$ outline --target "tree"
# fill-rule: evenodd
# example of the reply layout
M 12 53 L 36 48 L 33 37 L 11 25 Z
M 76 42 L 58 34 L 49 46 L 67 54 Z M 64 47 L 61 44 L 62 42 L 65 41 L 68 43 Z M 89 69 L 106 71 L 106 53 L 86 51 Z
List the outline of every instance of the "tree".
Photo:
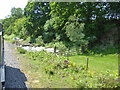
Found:
M 17 19 L 18 18 L 24 17 L 23 16 L 23 10 L 21 8 L 17 8 L 13 7 L 11 10 L 11 17 L 13 17 Z
M 48 2 L 38 2 L 40 3 L 36 2 L 28 2 L 28 3 L 25 8 L 24 10 L 24 14 L 26 17 L 26 21 L 24 26 L 25 28 L 28 32 L 31 37 L 32 37 L 32 38 L 34 42 L 34 38 L 39 37 L 37 36 L 43 35 L 43 29 L 44 31 L 43 27 L 45 23 L 49 18 L 50 9 L 49 4 Z
M 28 35 L 28 33 L 24 27 L 24 22 L 25 24 L 26 18 L 24 17 L 17 19 L 16 20 L 14 23 L 13 32 L 15 35 L 20 37 L 21 38 L 26 39 Z
M 18 19 L 22 17 L 23 17 L 23 12 L 21 8 L 15 8 L 15 7 L 11 9 L 11 15 L 7 16 L 9 17 L 5 19 L 3 21 L 2 19 L 3 27 L 4 31 L 5 29 L 5 34 L 11 35 L 10 34 L 14 33 L 14 22 Z
M 7 18 L 2 21 L 4 33 L 9 35 L 12 34 L 12 30 L 14 29 L 12 29 L 14 25 L 14 21 L 15 21 L 12 17 L 8 17 L 10 18 Z
M 53 28 L 53 23 L 51 19 L 49 21 L 48 19 L 44 25 L 44 29 L 43 36 L 44 42 L 50 43 L 48 42 L 50 42 L 54 39 L 55 35 L 55 30 Z
M 66 27 L 66 33 L 70 40 L 76 44 L 76 46 L 82 46 L 82 50 L 83 48 L 83 46 L 88 44 L 88 41 L 84 38 L 85 36 L 83 32 L 84 28 L 84 23 L 79 23 L 77 18 L 75 16 L 71 16 L 70 15 L 69 20 L 66 24 L 65 29 Z M 79 50 L 78 48 L 77 51 Z M 83 51 L 84 53 L 84 50 Z M 78 53 L 79 53 L 79 52 L 78 51 Z

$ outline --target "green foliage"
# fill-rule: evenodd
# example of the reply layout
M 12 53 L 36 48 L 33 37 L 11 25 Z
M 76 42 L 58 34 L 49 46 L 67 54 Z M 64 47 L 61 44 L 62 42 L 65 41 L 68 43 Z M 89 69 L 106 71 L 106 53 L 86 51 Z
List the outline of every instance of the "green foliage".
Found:
M 14 43 L 18 41 L 16 40 L 12 39 L 16 37 L 16 35 L 14 34 L 8 35 L 6 34 L 3 36 L 6 41 L 7 39 L 10 43 L 14 44 Z
M 59 80 L 63 83 L 56 83 L 55 87 L 62 85 L 61 87 L 63 87 L 65 85 L 70 87 L 79 88 L 118 88 L 119 86 L 118 77 L 118 73 L 119 72 L 115 71 L 115 75 L 112 71 L 108 70 L 105 70 L 105 72 L 100 72 L 98 73 L 94 71 L 88 70 L 86 69 L 86 65 L 85 65 L 81 62 L 80 64 L 70 60 L 67 60 L 67 58 L 63 56 L 58 56 L 58 57 L 51 53 L 49 53 L 45 51 L 41 51 L 39 52 L 28 52 L 27 55 L 31 60 L 31 62 L 35 64 L 36 67 L 42 67 L 39 69 L 43 71 L 41 72 L 48 76 L 46 76 L 51 84 L 52 85 L 48 87 L 53 87 L 55 82 Z M 81 61 L 83 61 L 82 59 Z M 65 84 L 66 83 L 68 84 Z
M 36 38 L 36 43 L 42 46 L 44 46 L 44 43 L 42 39 L 42 36 L 38 36 L 38 38 Z
M 49 42 L 53 40 L 60 41 L 61 39 L 65 40 L 65 38 L 62 38 L 67 36 L 62 34 L 65 34 L 65 30 L 62 30 L 62 29 L 64 25 L 64 18 L 60 17 L 53 17 L 55 18 L 51 18 L 49 21 L 48 19 L 44 25 L 44 33 L 43 37 L 44 35 L 44 40 L 45 42 Z
M 90 63 L 95 63 L 90 67 L 95 66 L 105 69 L 104 67 L 107 66 L 111 68 L 111 64 L 115 61 L 113 56 L 113 58 L 109 56 L 101 58 L 100 53 L 103 53 L 104 55 L 109 54 L 116 53 L 117 51 L 116 47 L 106 46 L 105 48 L 101 48 L 96 46 L 95 48 L 95 45 L 99 44 L 102 36 L 104 33 L 104 35 L 108 33 L 112 27 L 116 27 L 120 25 L 118 24 L 119 20 L 119 8 L 118 8 L 120 3 L 113 3 L 105 2 L 107 3 L 91 2 L 88 3 L 84 2 L 49 2 L 38 2 L 40 3 L 34 2 L 28 2 L 25 8 L 24 9 L 24 17 L 22 9 L 18 8 L 12 8 L 11 11 L 11 15 L 7 18 L 3 20 L 2 19 L 3 28 L 5 32 L 5 39 L 9 40 L 16 36 L 25 39 L 29 42 L 31 41 L 32 43 L 36 42 L 36 44 L 44 45 L 44 41 L 46 43 L 46 47 L 52 47 L 56 46 L 59 51 L 63 56 L 63 53 L 71 55 L 75 55 L 80 53 L 80 46 L 82 47 L 83 46 L 87 47 L 87 45 L 91 48 L 86 51 L 88 52 L 87 56 L 90 54 L 94 55 L 98 54 L 98 56 L 97 57 L 89 56 L 91 61 Z M 98 68 L 94 67 L 91 71 L 87 71 L 85 65 L 84 66 L 82 62 L 86 62 L 86 57 L 84 60 L 84 56 L 80 58 L 77 56 L 73 58 L 71 57 L 58 56 L 58 57 L 51 53 L 47 53 L 46 51 L 36 52 L 27 52 L 23 49 L 19 47 L 17 48 L 19 52 L 28 55 L 32 62 L 34 66 L 36 65 L 37 67 L 43 70 L 43 72 L 47 74 L 49 79 L 54 82 L 54 88 L 56 84 L 60 84 L 61 85 L 58 81 L 54 81 L 57 80 L 61 81 L 62 84 L 66 84 L 66 81 L 70 87 L 91 88 L 111 88 L 111 87 L 115 88 L 119 86 L 117 80 L 118 82 L 118 73 L 112 76 L 112 72 L 106 72 L 101 74 L 99 73 L 94 73 L 94 71 Z M 113 60 L 112 63 L 108 63 L 109 60 Z M 69 60 L 67 59 L 73 59 L 73 62 Z M 98 61 L 96 61 L 92 60 L 94 59 Z M 78 63 L 73 63 L 76 61 Z M 94 47 L 92 50 L 91 47 Z M 15 40 L 12 41 L 15 42 Z
M 8 29 L 11 23 L 13 23 L 13 19 L 11 18 L 7 18 L 2 21 L 4 33 L 8 35 L 12 34 L 11 33 L 10 29 L 9 31 Z
M 23 25 L 24 20 L 23 22 L 23 19 L 18 19 L 24 17 L 23 16 L 23 12 L 21 8 L 15 8 L 15 7 L 11 9 L 11 15 L 7 18 L 2 21 L 4 33 L 8 35 L 15 34 L 18 35 L 19 31 L 20 31 L 22 26 L 21 25 L 21 21 Z M 18 20 L 18 23 L 17 21 Z M 19 24 L 20 24 L 20 25 L 19 26 Z M 16 34 L 16 33 L 17 33 L 18 34 Z
M 23 15 L 23 10 L 21 8 L 17 8 L 13 7 L 11 10 L 11 16 L 15 18 L 21 18 Z
M 6 40 L 10 40 L 14 38 L 15 37 L 17 36 L 14 34 L 9 35 L 5 34 L 4 37 Z
M 89 49 L 88 48 L 87 52 L 92 55 L 97 54 L 101 54 L 102 53 L 104 55 L 110 54 L 114 54 L 118 53 L 118 49 L 117 46 L 115 46 L 107 45 L 103 47 L 97 46 L 93 47 L 95 48 Z
M 26 19 L 24 16 L 23 18 L 17 19 L 14 23 L 15 26 L 14 27 L 13 33 L 20 37 L 20 38 L 25 39 L 27 38 L 28 33 L 24 27 L 24 23 Z
M 69 22 L 66 23 L 66 31 L 67 35 L 72 42 L 74 42 L 78 45 L 83 45 L 88 44 L 87 40 L 84 39 L 85 36 L 83 32 L 84 28 L 84 23 L 82 23 L 80 24 L 77 20 L 76 22 L 76 18 L 74 16 L 70 16 L 69 19 L 69 20 L 73 21 L 73 23 Z
M 56 43 L 52 42 L 47 44 L 46 43 L 45 47 L 54 48 L 56 45 L 56 49 L 60 51 L 58 52 L 62 54 L 66 51 L 66 47 L 67 48 L 63 42 L 54 42 Z
M 4 31 L 5 29 L 5 34 L 9 35 L 13 34 L 13 33 L 21 38 L 26 39 L 27 37 L 25 36 L 30 36 L 32 42 L 35 42 L 35 40 L 38 36 L 42 36 L 45 43 L 49 43 L 53 41 L 57 42 L 58 41 L 70 42 L 78 44 L 76 45 L 82 44 L 80 45 L 84 44 L 87 45 L 87 44 L 91 47 L 100 42 L 100 39 L 104 32 L 104 34 L 105 34 L 110 31 L 111 28 L 115 26 L 119 26 L 120 25 L 116 22 L 119 21 L 119 12 L 118 14 L 119 8 L 119 3 L 108 3 L 88 2 L 90 3 L 83 2 L 85 3 L 79 2 L 38 2 L 40 3 L 34 2 L 28 2 L 25 8 L 24 9 L 24 16 L 23 14 L 23 10 L 19 8 L 12 8 L 11 11 L 11 15 L 7 18 L 3 20 L 2 19 L 3 27 Z
M 22 47 L 17 47 L 18 52 L 21 54 L 25 54 L 27 51 L 21 48 Z
M 43 35 L 43 27 L 45 23 L 49 18 L 49 11 L 50 13 L 49 3 L 47 2 L 38 2 L 40 3 L 36 2 L 28 2 L 28 4 L 27 4 L 25 9 L 24 10 L 24 14 L 26 17 L 26 21 L 24 25 L 25 29 L 28 31 L 29 35 L 33 38 L 35 38 L 41 35 Z
M 57 42 L 54 44 L 59 51 L 60 53 L 64 53 L 66 50 L 66 46 L 62 43 L 64 42 Z
M 105 32 L 109 32 L 110 29 L 116 26 L 116 24 L 105 24 L 104 26 L 104 30 Z
M 44 32 L 43 37 L 45 42 L 51 42 L 54 38 L 55 32 L 54 34 L 55 30 L 53 28 L 53 23 L 51 19 L 49 21 L 48 19 L 44 25 Z
M 8 31 L 7 34 L 10 35 L 11 35 L 13 30 L 14 30 L 12 25 L 10 25 L 7 29 L 6 31 Z
M 25 41 L 30 42 L 31 38 L 32 37 L 28 36 Z

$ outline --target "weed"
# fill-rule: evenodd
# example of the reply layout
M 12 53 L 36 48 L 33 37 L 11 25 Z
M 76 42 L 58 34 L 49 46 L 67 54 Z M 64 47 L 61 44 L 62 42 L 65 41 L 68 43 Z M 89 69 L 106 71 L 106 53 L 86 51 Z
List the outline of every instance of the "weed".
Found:
M 115 77 L 119 75 L 116 74 L 117 70 L 113 75 L 113 71 L 109 69 L 104 68 L 104 72 L 99 72 L 99 73 L 90 68 L 91 67 L 90 65 L 87 71 L 85 63 L 81 62 L 83 61 L 85 56 L 81 55 L 81 57 L 80 54 L 78 58 L 78 55 L 77 58 L 74 56 L 71 57 L 70 60 L 67 60 L 67 57 L 63 56 L 56 57 L 55 55 L 49 52 L 43 51 L 39 51 L 41 52 L 27 52 L 26 55 L 32 58 L 30 58 L 32 63 L 33 63 L 34 68 L 38 69 L 38 67 L 42 67 L 39 69 L 43 72 L 40 73 L 44 73 L 45 78 L 47 78 L 50 84 L 51 85 L 46 87 L 64 87 L 65 84 L 66 86 L 66 87 L 83 88 L 115 88 L 119 87 L 118 80 L 119 79 Z M 109 60 L 109 61 L 105 63 L 107 63 L 111 61 L 110 60 L 111 58 L 112 60 L 112 56 L 107 56 L 102 57 L 100 62 L 99 59 L 97 59 L 101 57 L 99 56 L 93 57 L 94 56 L 89 56 L 90 60 L 93 59 L 94 59 L 98 60 L 98 63 L 102 65 L 103 67 L 103 63 L 100 63 L 103 62 L 104 61 L 105 62 L 106 58 L 107 57 Z M 96 70 L 100 70 L 98 66 L 99 65 L 94 64 L 96 65 L 92 65 Z M 33 60 L 34 58 L 36 59 L 35 61 Z M 77 61 L 76 63 L 75 58 Z M 115 57 L 114 54 L 113 57 Z M 78 59 L 79 57 L 81 58 L 79 59 Z M 102 61 L 102 58 L 104 60 Z
M 21 48 L 22 47 L 17 47 L 18 52 L 22 54 L 25 54 L 27 51 Z

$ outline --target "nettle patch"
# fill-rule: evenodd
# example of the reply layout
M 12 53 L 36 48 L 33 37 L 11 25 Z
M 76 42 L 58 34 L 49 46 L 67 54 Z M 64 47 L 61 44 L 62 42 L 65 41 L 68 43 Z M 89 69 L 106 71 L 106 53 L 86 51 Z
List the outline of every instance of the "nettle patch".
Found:
M 39 64 L 38 65 L 42 67 L 43 71 L 49 76 L 47 77 L 51 80 L 51 84 L 53 81 L 54 83 L 56 79 L 57 80 L 61 81 L 62 79 L 67 80 L 62 83 L 66 83 L 68 81 L 71 86 L 71 87 L 84 88 L 116 88 L 120 87 L 118 80 L 118 71 L 116 71 L 113 75 L 112 71 L 108 70 L 105 72 L 103 72 L 97 73 L 86 68 L 86 65 L 78 64 L 75 63 L 69 60 L 67 60 L 67 57 L 61 56 L 57 56 L 54 54 L 49 52 L 43 51 L 39 52 L 28 52 L 27 55 L 29 55 L 31 60 L 34 60 L 34 62 L 39 62 Z

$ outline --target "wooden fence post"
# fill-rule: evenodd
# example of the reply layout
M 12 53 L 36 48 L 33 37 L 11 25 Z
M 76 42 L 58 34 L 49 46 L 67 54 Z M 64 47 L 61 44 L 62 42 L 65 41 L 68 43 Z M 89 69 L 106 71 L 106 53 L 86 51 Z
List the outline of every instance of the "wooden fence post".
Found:
M 118 74 L 119 84 L 120 82 L 120 54 L 118 54 L 118 70 L 119 68 Z
M 54 46 L 54 53 L 56 53 L 56 46 Z
M 87 58 L 87 64 L 86 65 L 88 70 L 88 56 Z

